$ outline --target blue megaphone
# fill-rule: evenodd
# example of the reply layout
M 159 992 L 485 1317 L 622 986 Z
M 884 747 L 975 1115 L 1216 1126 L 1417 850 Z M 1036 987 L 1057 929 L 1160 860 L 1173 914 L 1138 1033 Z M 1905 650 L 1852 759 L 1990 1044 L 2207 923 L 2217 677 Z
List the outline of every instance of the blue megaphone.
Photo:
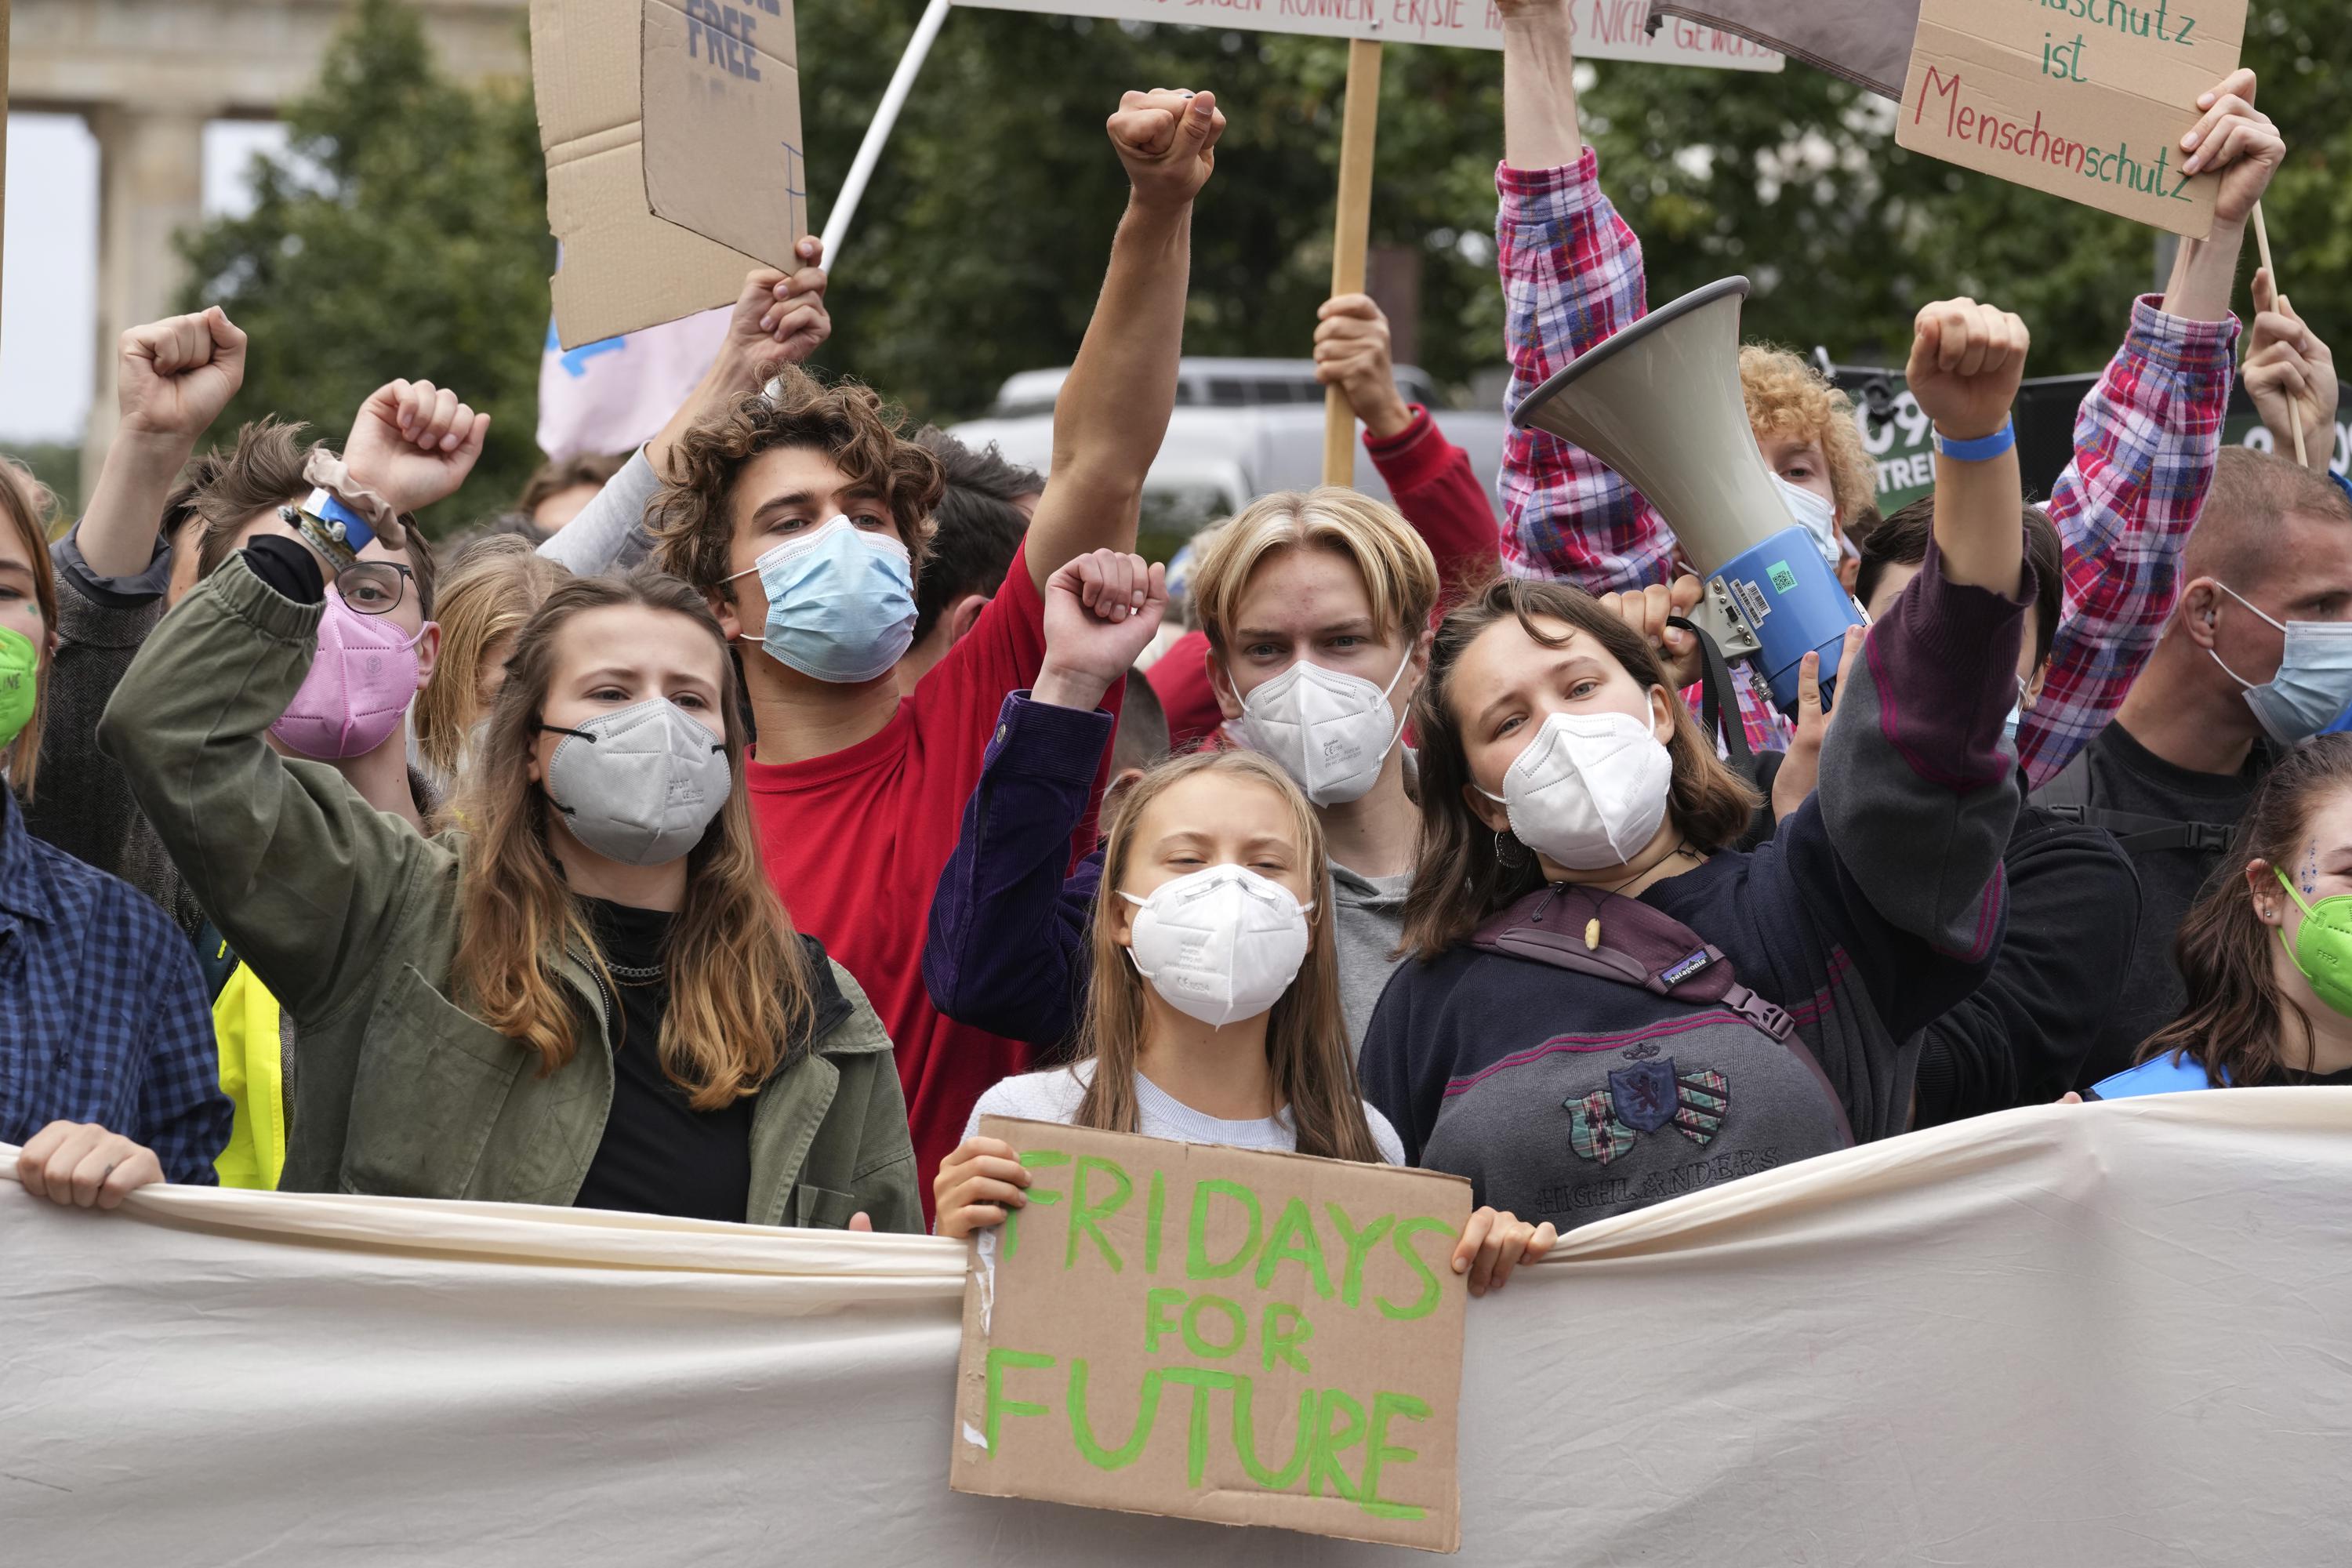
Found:
M 1690 619 L 1711 635 L 1727 658 L 1749 660 L 1767 677 L 1777 705 L 1794 713 L 1801 657 L 1818 651 L 1825 699 L 1832 689 L 1846 629 L 1865 618 L 1782 500 L 1751 432 L 1738 368 L 1740 302 L 1750 290 L 1748 278 L 1715 281 L 1659 309 L 1601 342 L 1535 389 L 1512 415 L 1515 425 L 1549 433 L 1584 447 L 1635 485 L 1667 521 L 1707 594 Z

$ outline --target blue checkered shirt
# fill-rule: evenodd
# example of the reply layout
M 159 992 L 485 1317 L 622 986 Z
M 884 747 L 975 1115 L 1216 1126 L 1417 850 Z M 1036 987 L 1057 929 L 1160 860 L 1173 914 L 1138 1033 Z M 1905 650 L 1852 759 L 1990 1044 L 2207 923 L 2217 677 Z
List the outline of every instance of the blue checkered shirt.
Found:
M 215 1161 L 231 1131 L 233 1107 L 218 1088 L 218 1048 L 192 946 L 162 910 L 130 886 L 30 836 L 10 792 L 0 785 L 0 1141 L 21 1144 L 54 1120 L 96 1122 L 152 1148 L 169 1182 L 213 1185 Z

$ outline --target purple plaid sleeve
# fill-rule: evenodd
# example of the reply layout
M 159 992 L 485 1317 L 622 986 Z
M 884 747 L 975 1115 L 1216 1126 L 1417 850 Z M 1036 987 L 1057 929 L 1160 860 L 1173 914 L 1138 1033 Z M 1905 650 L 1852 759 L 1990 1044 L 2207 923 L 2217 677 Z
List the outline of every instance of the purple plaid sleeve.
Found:
M 2058 480 L 2047 509 L 2064 542 L 2063 608 L 2043 692 L 2020 727 L 2020 759 L 2036 787 L 2055 774 L 2110 721 L 2158 639 L 2179 594 L 2179 557 L 2210 488 L 2231 384 L 2238 321 L 2192 321 L 2167 314 L 2152 295 L 2136 301 L 2127 338 L 2077 413 L 2074 461 Z

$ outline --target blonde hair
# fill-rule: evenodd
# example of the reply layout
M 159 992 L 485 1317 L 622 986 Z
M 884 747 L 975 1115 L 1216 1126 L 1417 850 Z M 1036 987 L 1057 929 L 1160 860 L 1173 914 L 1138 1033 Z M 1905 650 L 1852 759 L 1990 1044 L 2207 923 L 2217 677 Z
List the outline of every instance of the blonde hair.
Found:
M 1118 939 L 1120 887 L 1131 865 L 1139 824 L 1151 805 L 1175 784 L 1211 773 L 1259 784 L 1280 796 L 1293 816 L 1307 888 L 1313 890 L 1309 951 L 1296 978 L 1268 1015 L 1265 1048 L 1273 1088 L 1287 1106 L 1299 1152 L 1367 1163 L 1382 1161 L 1364 1111 L 1350 1038 L 1340 1002 L 1328 889 L 1328 859 L 1320 818 L 1279 766 L 1253 751 L 1192 752 L 1159 763 L 1122 792 L 1110 819 L 1092 939 L 1093 975 L 1084 1019 L 1081 1055 L 1096 1064 L 1074 1124 L 1105 1131 L 1135 1131 L 1139 1121 L 1135 1079 L 1145 1027 L 1144 982 Z
M 486 654 L 502 640 L 517 635 L 568 575 L 560 565 L 538 554 L 530 541 L 514 534 L 485 537 L 467 552 L 441 592 L 437 620 L 442 635 L 435 674 L 415 700 L 412 717 L 419 751 L 442 774 L 456 777 L 468 732 L 484 710 L 478 696 Z
M 1427 544 L 1394 509 L 1345 488 L 1326 486 L 1307 491 L 1283 491 L 1263 496 L 1218 529 L 1192 568 L 1187 595 L 1211 643 L 1223 651 L 1251 575 L 1266 558 L 1296 547 L 1335 551 L 1351 562 L 1362 578 L 1380 635 L 1417 637 L 1427 624 L 1441 591 L 1436 563 Z
M 807 959 L 765 874 L 750 819 L 742 773 L 746 737 L 728 644 L 700 594 L 672 576 L 643 571 L 628 576 L 575 580 L 557 589 L 522 631 L 458 810 L 473 835 L 463 875 L 452 990 L 484 1022 L 539 1056 L 542 1075 L 566 1065 L 576 1051 L 575 1019 L 559 968 L 566 948 L 583 952 L 610 990 L 610 973 L 579 900 L 569 889 L 548 847 L 550 801 L 528 773 L 562 627 L 581 613 L 611 605 L 640 605 L 674 615 L 708 637 L 723 670 L 719 700 L 732 787 L 723 808 L 686 858 L 687 889 L 663 954 L 671 990 L 656 1052 L 663 1069 L 698 1111 L 719 1109 L 758 1091 L 791 1058 L 796 1038 L 815 1015 Z
M 1819 441 L 1823 450 L 1841 524 L 1849 533 L 1857 532 L 1876 504 L 1876 468 L 1864 449 L 1852 402 L 1847 395 L 1793 352 L 1768 345 L 1746 345 L 1740 350 L 1739 363 L 1748 417 L 1760 440 L 1769 436 Z
M 35 709 L 28 722 L 0 756 L 13 791 L 27 805 L 33 800 L 47 706 L 47 673 L 57 641 L 58 606 L 54 572 L 48 550 L 48 529 L 58 511 L 57 497 L 25 467 L 12 458 L 0 458 L 0 510 L 16 529 L 27 553 L 44 637 L 37 639 L 39 658 Z

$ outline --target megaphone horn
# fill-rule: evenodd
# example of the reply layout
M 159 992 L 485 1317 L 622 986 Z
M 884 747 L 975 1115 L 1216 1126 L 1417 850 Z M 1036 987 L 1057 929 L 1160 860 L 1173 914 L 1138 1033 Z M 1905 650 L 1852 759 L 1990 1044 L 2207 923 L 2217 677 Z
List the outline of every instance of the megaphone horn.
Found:
M 1753 639 L 1752 658 L 1769 679 L 1777 703 L 1793 712 L 1800 663 L 1806 651 L 1820 651 L 1825 691 L 1835 672 L 1845 630 L 1864 618 L 1782 498 L 1756 443 L 1748 419 L 1738 366 L 1740 302 L 1750 290 L 1747 277 L 1732 277 L 1707 285 L 1651 312 L 1597 345 L 1543 383 L 1513 412 L 1513 423 L 1570 441 L 1591 452 L 1638 488 L 1669 524 L 1694 569 L 1709 582 L 1709 603 L 1729 613 L 1737 646 Z

